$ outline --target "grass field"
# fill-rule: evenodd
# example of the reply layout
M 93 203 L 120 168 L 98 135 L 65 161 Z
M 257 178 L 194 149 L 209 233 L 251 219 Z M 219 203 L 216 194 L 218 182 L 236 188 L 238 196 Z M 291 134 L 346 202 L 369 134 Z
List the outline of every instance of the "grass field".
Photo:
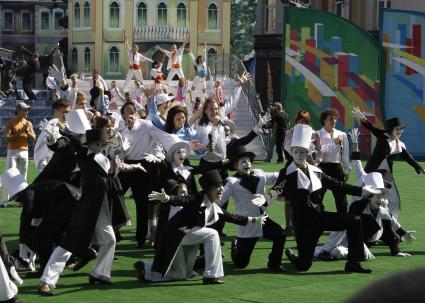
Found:
M 259 240 L 253 254 L 249 266 L 243 270 L 236 270 L 231 263 L 230 254 L 230 246 L 231 236 L 235 234 L 235 225 L 226 224 L 225 231 L 229 237 L 225 239 L 225 244 L 223 248 L 224 257 L 225 285 L 202 285 L 202 275 L 188 281 L 153 284 L 141 284 L 136 280 L 132 264 L 139 259 L 152 260 L 154 252 L 152 249 L 137 249 L 134 242 L 134 225 L 122 230 L 124 240 L 117 244 L 116 256 L 118 259 L 113 263 L 112 276 L 113 284 L 109 286 L 89 285 L 88 276 L 92 263 L 79 272 L 65 271 L 61 277 L 54 292 L 55 296 L 47 298 L 38 296 L 37 291 L 38 279 L 27 279 L 19 289 L 19 298 L 24 302 L 94 303 L 149 302 L 307 302 L 342 302 L 351 295 L 372 282 L 397 272 L 425 265 L 425 207 L 424 203 L 425 189 L 424 185 L 425 175 L 417 176 L 413 169 L 403 162 L 396 162 L 394 168 L 396 179 L 401 196 L 402 206 L 400 221 L 405 228 L 416 231 L 417 241 L 412 245 L 401 244 L 401 250 L 413 254 L 411 258 L 391 257 L 386 247 L 378 246 L 371 249 L 377 260 L 365 262 L 364 266 L 373 269 L 373 273 L 369 275 L 357 274 L 348 274 L 343 271 L 345 261 L 329 262 L 314 262 L 309 272 L 299 273 L 293 270 L 285 256 L 283 262 L 288 266 L 288 272 L 280 274 L 271 273 L 266 269 L 267 257 L 271 247 L 271 241 Z M 11 207 L 6 209 L 0 209 L 0 230 L 5 236 L 9 250 L 15 250 L 17 243 L 20 208 Z M 269 212 L 271 217 L 284 226 L 283 204 L 274 202 Z M 253 166 L 269 171 L 278 171 L 282 165 L 266 164 L 257 161 Z M 328 192 L 325 204 L 328 210 L 334 208 L 332 195 Z M 135 213 L 134 202 L 127 197 L 127 205 L 133 217 Z M 36 173 L 34 164 L 30 162 L 29 181 L 33 179 Z M 294 248 L 295 244 L 293 237 L 288 237 L 285 247 Z M 5 160 L 0 161 L 0 170 L 3 171 Z M 352 173 L 349 183 L 356 182 Z M 322 236 L 321 243 L 326 239 Z

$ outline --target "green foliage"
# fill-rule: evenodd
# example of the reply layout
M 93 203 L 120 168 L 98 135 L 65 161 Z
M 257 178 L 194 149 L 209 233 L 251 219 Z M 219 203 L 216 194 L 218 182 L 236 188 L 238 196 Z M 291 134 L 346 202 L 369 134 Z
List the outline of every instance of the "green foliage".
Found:
M 253 31 L 256 19 L 256 12 L 257 0 L 232 0 L 231 11 L 231 53 L 242 59 L 253 51 L 254 44 L 254 40 Z

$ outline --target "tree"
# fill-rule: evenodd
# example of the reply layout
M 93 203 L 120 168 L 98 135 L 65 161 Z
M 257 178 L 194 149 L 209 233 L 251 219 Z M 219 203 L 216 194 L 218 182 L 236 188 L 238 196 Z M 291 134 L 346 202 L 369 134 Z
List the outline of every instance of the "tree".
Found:
M 232 0 L 231 13 L 231 52 L 242 60 L 253 52 L 254 42 L 253 31 L 256 20 L 256 12 L 257 0 Z

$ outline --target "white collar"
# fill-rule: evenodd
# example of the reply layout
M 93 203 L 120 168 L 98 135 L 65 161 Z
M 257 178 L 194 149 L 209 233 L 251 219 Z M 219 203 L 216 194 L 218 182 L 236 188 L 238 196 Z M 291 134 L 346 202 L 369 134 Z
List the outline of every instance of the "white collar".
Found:
M 322 172 L 319 168 L 313 165 L 311 165 L 307 163 L 308 172 L 310 177 L 310 180 L 303 171 L 299 168 L 297 166 L 294 161 L 292 162 L 287 169 L 286 174 L 287 176 L 292 173 L 297 172 L 297 185 L 298 189 L 305 189 L 309 191 L 309 192 L 313 192 L 318 190 L 323 187 L 320 180 L 315 173 L 316 172 Z
M 202 206 L 206 207 L 208 209 L 214 208 L 217 213 L 223 214 L 223 211 L 220 206 L 219 206 L 215 203 L 210 202 L 210 201 L 207 195 L 204 195 L 204 197 L 203 201 L 201 205 Z
M 190 171 L 192 168 L 193 167 L 189 167 L 182 165 L 177 167 L 173 162 L 172 164 L 172 168 L 174 172 L 174 173 L 179 174 L 186 180 L 187 180 L 191 173 Z

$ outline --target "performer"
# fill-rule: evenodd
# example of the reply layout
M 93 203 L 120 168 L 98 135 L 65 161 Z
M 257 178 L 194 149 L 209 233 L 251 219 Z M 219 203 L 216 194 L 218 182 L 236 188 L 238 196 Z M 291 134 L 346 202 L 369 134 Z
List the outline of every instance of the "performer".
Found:
M 100 72 L 98 69 L 93 69 L 91 77 L 86 77 L 84 73 L 81 74 L 80 78 L 81 80 L 90 81 L 90 88 L 93 89 L 94 87 L 98 87 L 103 89 L 104 91 L 108 91 L 108 87 L 104 79 L 101 77 Z
M 137 44 L 134 44 L 130 47 L 128 39 L 126 34 L 124 31 L 124 36 L 128 49 L 128 58 L 130 67 L 129 68 L 125 82 L 122 89 L 125 92 L 129 91 L 127 90 L 128 86 L 133 77 L 134 74 L 138 80 L 139 80 L 142 85 L 144 81 L 141 70 L 141 63 L 145 61 L 153 62 L 152 60 L 146 57 L 140 53 L 138 52 L 139 48 Z
M 164 82 L 163 74 L 162 69 L 163 64 L 162 62 L 154 61 L 152 64 L 151 72 L 150 73 L 152 78 L 154 79 L 155 87 L 156 88 L 162 89 L 163 87 L 162 82 Z
M 220 243 L 219 237 L 217 231 L 208 227 L 220 220 L 225 220 L 240 225 L 246 225 L 249 223 L 263 224 L 268 215 L 263 215 L 256 217 L 247 217 L 231 214 L 226 211 L 221 209 L 216 203 L 220 198 L 223 192 L 222 180 L 217 170 L 211 170 L 203 174 L 199 181 L 204 192 L 189 196 L 168 196 L 163 189 L 161 193 L 157 192 L 152 192 L 149 196 L 151 200 L 158 200 L 163 203 L 169 203 L 173 205 L 182 205 L 183 209 L 176 214 L 168 223 L 164 235 L 156 252 L 153 264 L 138 262 L 134 264 L 139 282 L 149 280 L 155 282 L 173 279 L 183 279 L 187 278 L 187 270 L 181 275 L 170 272 L 170 268 L 176 262 L 176 266 L 181 267 L 180 260 L 175 259 L 176 252 L 180 249 L 184 249 L 184 246 L 203 243 L 205 254 L 205 270 L 203 276 L 203 284 L 222 284 L 224 283 L 220 278 L 224 275 Z M 190 264 L 186 259 L 185 268 L 193 268 L 195 258 L 192 258 Z
M 195 68 L 196 74 L 191 87 L 192 91 L 194 91 L 199 84 L 205 97 L 206 91 L 206 78 L 208 75 L 207 59 L 206 50 L 206 42 L 204 45 L 204 49 L 202 53 L 202 55 L 200 55 L 195 58 L 191 50 L 189 54 L 192 60 Z
M 13 261 L 9 254 L 3 238 L 3 236 L 0 232 L 0 302 L 7 303 L 22 303 L 16 297 L 18 290 L 15 284 L 10 280 L 10 276 L 19 284 L 23 284 L 23 280 L 19 276 L 16 271 L 15 267 L 13 265 Z
M 182 59 L 185 47 L 188 41 L 187 37 L 179 48 L 177 50 L 177 47 L 174 43 L 171 47 L 171 51 L 168 51 L 162 48 L 158 45 L 156 45 L 155 49 L 160 51 L 164 53 L 168 58 L 167 69 L 169 71 L 168 74 L 166 81 L 168 84 L 173 79 L 176 74 L 179 78 L 184 78 L 184 75 L 182 67 Z
M 23 88 L 29 99 L 30 100 L 35 100 L 36 98 L 31 88 L 31 85 L 34 78 L 34 74 L 40 69 L 39 54 L 37 53 L 33 53 L 25 48 L 24 46 L 21 46 L 22 53 L 26 57 L 23 61 L 23 65 L 16 69 L 16 75 L 23 78 Z
M 293 212 L 295 234 L 299 256 L 296 256 L 289 248 L 285 251 L 289 260 L 298 270 L 307 271 L 311 266 L 315 248 L 322 233 L 326 230 L 342 230 L 347 229 L 349 252 L 345 270 L 349 272 L 370 273 L 371 269 L 364 269 L 360 263 L 363 259 L 364 252 L 360 218 L 346 213 L 334 213 L 324 211 L 322 187 L 360 196 L 382 193 L 381 191 L 365 187 L 359 187 L 348 185 L 343 182 L 332 179 L 315 166 L 308 164 L 306 160 L 311 141 L 313 131 L 310 126 L 299 124 L 294 127 L 294 132 L 291 145 L 291 150 L 294 160 L 288 167 L 281 170 L 277 181 L 273 189 L 283 188 L 285 198 L 290 202 Z
M 252 169 L 251 164 L 255 157 L 254 153 L 248 152 L 245 146 L 240 146 L 229 149 L 229 170 L 236 170 L 236 174 L 227 178 L 227 180 L 222 197 L 218 203 L 221 207 L 232 195 L 235 203 L 237 215 L 254 217 L 267 214 L 267 210 L 264 197 L 266 185 L 271 185 L 275 183 L 279 173 L 267 173 L 260 169 Z M 237 238 L 232 241 L 231 250 L 232 261 L 237 268 L 245 268 L 249 263 L 252 252 L 258 239 L 262 237 L 273 241 L 273 245 L 267 265 L 270 270 L 280 272 L 285 270 L 281 263 L 286 236 L 285 231 L 281 228 L 279 224 L 267 217 L 263 226 L 255 225 L 237 226 Z M 253 201 L 257 199 L 261 199 L 261 207 L 258 206 L 258 202 Z
M 397 154 L 398 155 L 411 166 L 413 167 L 418 174 L 425 174 L 425 170 L 420 165 L 409 153 L 405 145 L 400 139 L 401 136 L 404 130 L 404 125 L 400 118 L 396 117 L 390 119 L 386 121 L 387 126 L 387 130 L 380 129 L 367 120 L 366 116 L 357 108 L 353 109 L 353 116 L 361 122 L 366 128 L 370 130 L 377 139 L 375 147 L 365 167 L 367 173 L 376 171 L 379 169 L 384 169 L 390 171 L 391 175 L 393 174 L 393 160 Z M 392 175 L 391 191 L 389 198 L 389 212 L 396 218 L 398 218 L 400 207 L 400 196 L 393 176 Z
M 320 169 L 327 175 L 339 181 L 345 182 L 348 178 L 349 173 L 351 169 L 349 162 L 348 140 L 346 134 L 336 129 L 336 124 L 339 114 L 335 109 L 327 109 L 321 113 L 320 120 L 323 127 L 319 132 L 322 144 L 323 153 L 322 154 L 322 161 L 319 165 Z M 346 213 L 348 204 L 345 193 L 337 190 L 332 192 L 334 197 L 336 206 L 337 212 Z M 323 187 L 323 196 L 327 190 Z

